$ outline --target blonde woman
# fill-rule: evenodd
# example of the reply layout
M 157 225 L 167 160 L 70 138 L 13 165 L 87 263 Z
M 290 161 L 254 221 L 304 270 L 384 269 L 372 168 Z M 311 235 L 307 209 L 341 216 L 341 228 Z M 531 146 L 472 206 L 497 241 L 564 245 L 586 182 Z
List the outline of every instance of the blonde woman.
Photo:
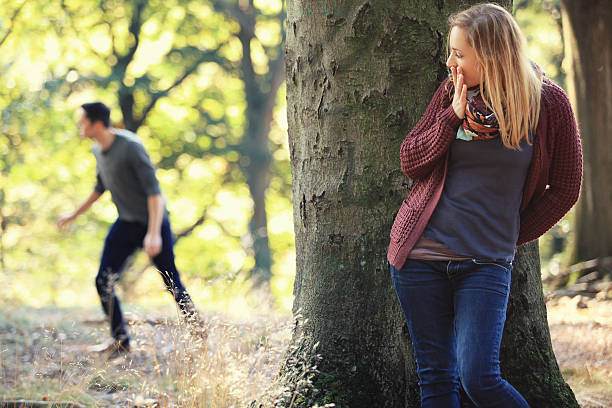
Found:
M 448 66 L 452 76 L 440 85 L 423 116 L 402 143 L 400 154 L 402 170 L 413 182 L 410 193 L 401 205 L 392 228 L 388 255 L 393 283 L 405 316 L 414 348 L 420 385 L 422 407 L 460 407 L 459 395 L 460 385 L 477 407 L 529 407 L 528 403 L 516 389 L 500 376 L 499 353 L 510 287 L 512 264 L 517 246 L 536 239 L 549 229 L 571 208 L 578 198 L 582 172 L 581 146 L 574 116 L 566 94 L 543 74 L 525 55 L 524 40 L 514 19 L 504 8 L 494 4 L 479 4 L 450 17 Z

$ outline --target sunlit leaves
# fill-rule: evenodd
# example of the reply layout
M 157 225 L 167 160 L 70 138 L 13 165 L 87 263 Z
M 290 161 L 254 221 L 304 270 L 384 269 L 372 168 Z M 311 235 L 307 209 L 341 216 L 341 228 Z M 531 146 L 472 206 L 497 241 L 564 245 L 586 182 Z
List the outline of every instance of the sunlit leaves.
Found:
M 0 69 L 5 87 L 0 89 L 0 171 L 1 216 L 7 227 L 1 239 L 9 258 L 7 273 L 26 273 L 32 284 L 59 289 L 71 281 L 85 288 L 91 302 L 96 302 L 95 289 L 91 283 L 106 229 L 117 215 L 108 193 L 74 224 L 69 234 L 59 234 L 54 223 L 57 216 L 73 209 L 93 188 L 95 162 L 89 150 L 92 142 L 80 139 L 74 126 L 74 112 L 84 101 L 101 100 L 112 107 L 111 120 L 120 126 L 139 125 L 138 133 L 156 166 L 175 232 L 179 234 L 204 215 L 205 221 L 176 244 L 177 261 L 186 280 L 197 277 L 207 279 L 249 270 L 253 265 L 253 255 L 249 247 L 247 227 L 253 204 L 245 180 L 242 145 L 247 125 L 245 85 L 241 73 L 242 45 L 237 37 L 241 25 L 206 1 L 176 0 L 128 1 L 116 0 L 6 1 L 0 11 L 0 37 L 12 30 L 0 47 Z M 270 238 L 276 270 L 283 283 L 274 287 L 289 288 L 285 294 L 290 295 L 291 255 L 293 240 L 291 223 L 290 178 L 285 129 L 278 119 L 273 120 L 269 150 L 279 161 L 273 163 L 268 204 L 272 210 Z M 255 36 L 250 45 L 256 74 L 268 75 L 270 61 L 281 53 L 281 2 L 267 1 L 257 4 Z M 131 100 L 132 123 L 119 106 L 120 96 Z M 49 291 L 37 299 L 43 303 L 58 299 Z M 139 10 L 141 27 L 134 32 L 134 18 Z M 8 20 L 19 9 L 19 13 L 12 26 Z M 74 298 L 67 303 L 77 304 L 83 300 Z M 284 105 L 284 96 L 276 102 Z

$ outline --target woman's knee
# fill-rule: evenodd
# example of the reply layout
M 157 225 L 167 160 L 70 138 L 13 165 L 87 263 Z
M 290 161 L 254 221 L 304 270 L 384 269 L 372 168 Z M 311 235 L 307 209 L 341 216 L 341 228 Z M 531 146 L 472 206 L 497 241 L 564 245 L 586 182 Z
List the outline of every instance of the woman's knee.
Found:
M 471 399 L 476 402 L 480 400 L 487 400 L 486 396 L 493 392 L 495 392 L 498 388 L 503 387 L 503 380 L 501 376 L 497 374 L 488 374 L 473 372 L 461 373 L 461 382 L 464 389 Z

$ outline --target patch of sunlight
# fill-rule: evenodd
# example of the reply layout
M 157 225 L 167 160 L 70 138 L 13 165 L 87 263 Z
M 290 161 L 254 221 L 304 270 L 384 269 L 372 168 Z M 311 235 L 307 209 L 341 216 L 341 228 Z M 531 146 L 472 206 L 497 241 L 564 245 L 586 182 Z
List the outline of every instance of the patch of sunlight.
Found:
M 253 63 L 253 68 L 256 73 L 260 75 L 265 75 L 269 70 L 269 59 L 261 43 L 257 41 L 251 40 L 251 55 Z
M 160 100 L 158 103 L 159 109 L 177 122 L 179 122 L 186 118 L 189 113 L 189 109 L 182 107 L 178 106 L 174 106 L 164 100 Z
M 261 11 L 266 14 L 276 14 L 280 12 L 282 8 L 282 0 L 254 0 L 254 6 Z
M 220 50 L 220 54 L 227 59 L 232 62 L 239 62 L 242 57 L 242 46 L 239 39 L 233 36 Z
M 287 116 L 287 112 L 286 103 L 282 108 L 277 110 L 275 113 L 274 117 L 278 127 L 284 130 L 285 131 L 287 131 L 288 127 Z
M 128 72 L 132 75 L 136 77 L 142 76 L 150 65 L 158 64 L 171 48 L 174 37 L 173 33 L 166 31 L 156 40 L 143 39 L 139 46 L 132 62 L 128 68 Z M 176 119 L 180 120 L 181 118 Z
M 190 198 L 186 197 L 181 197 L 179 198 L 174 198 L 168 205 L 169 209 L 171 213 L 180 213 L 183 218 L 188 219 L 196 219 L 199 211 L 198 208 Z
M 47 78 L 48 68 L 46 62 L 32 60 L 31 56 L 24 52 L 15 65 L 14 73 L 17 74 L 19 81 L 26 80 L 30 86 L 30 91 L 39 91 L 42 89 L 42 85 Z
M 116 218 L 117 216 L 117 211 L 115 206 L 113 205 L 109 205 L 107 202 L 107 205 L 97 205 L 95 209 L 92 210 L 95 212 L 96 216 L 98 216 L 102 219 L 108 220 L 112 220 Z M 106 197 L 109 197 L 108 193 Z
M 246 256 L 245 251 L 241 249 L 239 250 L 235 250 L 226 252 L 225 255 L 226 259 L 227 259 L 231 266 L 230 269 L 233 270 L 237 270 L 243 266 Z
M 186 170 L 185 168 L 185 173 L 187 177 L 193 180 L 197 180 L 206 179 L 212 176 L 212 174 L 204 163 L 200 160 L 195 160 L 186 166 Z
M 6 201 L 15 201 L 24 200 L 29 201 L 37 192 L 38 188 L 35 184 L 23 182 L 19 187 L 14 189 L 10 189 L 6 192 L 8 200 Z
M 224 159 L 220 157 L 217 157 L 207 161 L 210 169 L 215 173 L 225 173 L 227 170 L 227 163 Z
M 45 53 L 44 60 L 47 61 L 54 61 L 59 59 L 61 54 L 60 49 L 59 43 L 56 38 L 48 34 L 43 40 Z
M 176 20 L 182 20 L 185 16 L 186 12 L 184 8 L 182 7 L 174 7 L 171 13 L 172 18 L 173 18 Z
M 250 308 L 246 297 L 242 296 L 235 296 L 230 301 L 227 306 L 227 313 L 231 316 L 243 318 L 250 313 Z
M 18 227 L 14 226 L 4 229 L 2 236 L 4 246 L 8 248 L 15 246 L 18 242 L 21 235 L 21 230 L 24 228 Z
M 201 105 L 204 109 L 210 116 L 214 120 L 219 120 L 223 118 L 224 109 L 223 105 L 215 99 L 207 98 L 202 101 Z
M 198 230 L 197 235 L 198 239 L 203 240 L 214 240 L 218 238 L 221 234 L 219 229 L 217 226 L 213 225 L 206 225 Z
M 94 29 L 91 33 L 88 40 L 93 49 L 99 53 L 104 54 L 110 52 L 111 48 L 111 39 L 106 31 L 104 27 L 99 27 L 98 29 Z
M 239 107 L 235 106 L 229 106 L 226 111 L 228 116 L 233 117 L 239 116 L 241 112 Z
M 275 46 L 279 44 L 282 40 L 280 24 L 282 24 L 277 20 L 270 21 L 257 22 L 255 28 L 255 32 L 256 36 L 263 45 L 268 46 Z
M 273 126 L 270 131 L 269 137 L 272 142 L 279 144 L 283 146 L 288 150 L 288 144 L 287 129 L 284 129 L 278 126 Z
M 217 208 L 212 209 L 212 216 L 221 220 L 231 220 L 233 224 L 239 224 L 246 220 L 252 209 L 253 204 L 252 200 L 243 196 L 242 197 L 229 191 L 221 191 L 217 193 L 216 200 L 218 204 Z
M 150 36 L 151 36 L 157 32 L 158 28 L 158 22 L 152 19 L 145 22 L 142 27 L 142 31 L 145 35 Z
M 176 169 L 172 168 L 163 170 L 157 170 L 157 176 L 159 180 L 162 185 L 174 185 L 179 182 L 179 173 Z
M 269 229 L 272 234 L 279 234 L 285 232 L 293 233 L 292 211 L 283 211 L 272 217 L 269 221 Z

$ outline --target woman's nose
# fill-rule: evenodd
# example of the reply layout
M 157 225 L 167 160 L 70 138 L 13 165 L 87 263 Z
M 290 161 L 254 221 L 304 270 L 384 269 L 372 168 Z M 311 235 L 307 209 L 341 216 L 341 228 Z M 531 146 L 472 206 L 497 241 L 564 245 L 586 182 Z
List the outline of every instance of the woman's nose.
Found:
M 447 58 L 446 63 L 447 67 L 452 68 L 450 67 L 456 66 L 454 59 L 452 55 L 452 54 Z

